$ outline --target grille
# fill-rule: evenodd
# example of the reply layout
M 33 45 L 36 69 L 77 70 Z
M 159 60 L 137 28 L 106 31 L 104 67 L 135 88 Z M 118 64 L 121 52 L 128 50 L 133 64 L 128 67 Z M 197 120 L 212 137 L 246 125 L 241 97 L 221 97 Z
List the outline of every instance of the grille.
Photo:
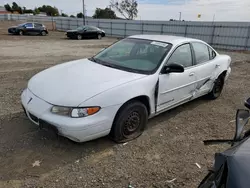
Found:
M 40 129 L 42 129 L 47 131 L 52 132 L 56 134 L 58 134 L 58 131 L 57 127 L 54 126 L 47 122 L 40 119 L 39 123 L 40 125 L 39 124 Z

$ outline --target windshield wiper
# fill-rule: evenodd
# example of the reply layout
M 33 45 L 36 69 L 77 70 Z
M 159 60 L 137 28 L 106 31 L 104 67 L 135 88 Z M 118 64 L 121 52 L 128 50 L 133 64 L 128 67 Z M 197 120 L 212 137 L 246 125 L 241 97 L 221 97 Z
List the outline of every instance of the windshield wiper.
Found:
M 106 62 L 96 58 L 93 57 L 88 60 L 90 60 L 97 63 L 101 64 L 101 65 L 114 68 L 114 67 L 118 67 L 117 66 Z
M 102 63 L 102 65 L 113 68 L 117 68 L 117 66 L 115 65 L 104 63 Z
M 89 58 L 90 61 L 97 62 L 95 58 L 93 57 Z

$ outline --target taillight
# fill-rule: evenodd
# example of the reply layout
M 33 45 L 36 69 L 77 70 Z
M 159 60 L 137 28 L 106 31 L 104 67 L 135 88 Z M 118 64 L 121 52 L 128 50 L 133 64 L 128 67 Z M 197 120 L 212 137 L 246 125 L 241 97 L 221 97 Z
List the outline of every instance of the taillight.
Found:
M 232 60 L 230 56 L 228 60 L 229 65 L 230 65 Z

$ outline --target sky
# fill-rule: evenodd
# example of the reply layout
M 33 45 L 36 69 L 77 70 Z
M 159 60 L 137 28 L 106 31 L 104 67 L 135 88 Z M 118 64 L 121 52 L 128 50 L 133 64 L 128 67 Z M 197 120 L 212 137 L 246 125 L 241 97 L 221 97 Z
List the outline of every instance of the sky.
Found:
M 181 19 L 189 21 L 211 21 L 215 18 L 215 21 L 250 21 L 250 0 L 137 0 L 138 4 L 138 17 L 135 19 L 142 20 L 160 20 L 179 19 L 180 13 L 181 11 Z M 75 14 L 82 11 L 82 0 L 38 0 L 40 1 L 32 0 L 15 0 L 20 6 L 24 6 L 28 8 L 32 8 L 40 6 L 44 4 L 55 6 L 61 11 L 68 14 Z M 85 0 L 85 4 L 87 12 L 87 16 L 92 16 L 96 8 L 106 8 L 109 4 L 110 0 Z M 13 0 L 0 0 L 0 6 L 8 3 L 12 4 Z M 201 14 L 201 18 L 198 18 L 198 14 Z M 120 15 L 117 13 L 119 17 Z

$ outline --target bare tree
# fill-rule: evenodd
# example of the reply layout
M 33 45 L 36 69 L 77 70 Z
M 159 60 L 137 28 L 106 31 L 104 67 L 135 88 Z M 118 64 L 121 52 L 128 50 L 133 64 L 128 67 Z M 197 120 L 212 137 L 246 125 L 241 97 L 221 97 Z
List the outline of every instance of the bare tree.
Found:
M 111 0 L 110 5 L 113 8 L 117 10 L 120 14 L 124 16 L 125 19 L 132 20 L 136 17 L 137 17 L 138 11 L 137 7 L 138 5 L 137 1 L 135 0 L 120 0 L 122 1 L 116 0 Z

